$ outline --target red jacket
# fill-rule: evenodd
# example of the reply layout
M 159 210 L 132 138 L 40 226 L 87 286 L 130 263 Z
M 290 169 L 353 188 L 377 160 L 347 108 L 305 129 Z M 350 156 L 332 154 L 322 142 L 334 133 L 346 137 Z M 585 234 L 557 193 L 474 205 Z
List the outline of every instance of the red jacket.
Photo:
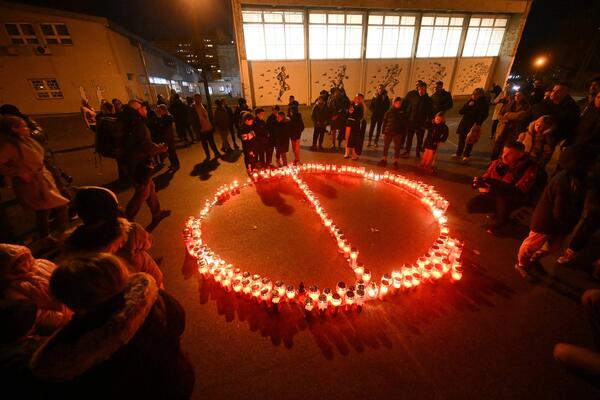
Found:
M 497 180 L 515 186 L 524 194 L 528 193 L 531 189 L 536 179 L 538 168 L 528 155 L 525 155 L 512 167 L 506 164 L 500 159 L 493 161 L 489 166 L 487 170 L 482 176 L 483 178 Z

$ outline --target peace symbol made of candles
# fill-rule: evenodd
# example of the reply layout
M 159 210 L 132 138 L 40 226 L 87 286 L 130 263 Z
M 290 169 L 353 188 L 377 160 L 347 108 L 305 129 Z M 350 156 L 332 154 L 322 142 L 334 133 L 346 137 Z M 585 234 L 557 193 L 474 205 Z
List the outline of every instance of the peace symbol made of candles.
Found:
M 304 309 L 307 315 L 315 313 L 336 313 L 342 308 L 348 311 L 361 310 L 366 301 L 385 298 L 389 294 L 412 290 L 425 283 L 435 283 L 448 275 L 452 283 L 462 278 L 461 254 L 464 243 L 450 236 L 445 213 L 449 204 L 431 185 L 408 179 L 404 176 L 387 172 L 380 174 L 355 166 L 310 163 L 299 166 L 289 166 L 273 170 L 263 170 L 255 172 L 242 184 L 236 181 L 218 188 L 213 197 L 206 200 L 199 217 L 189 217 L 185 225 L 183 236 L 188 253 L 197 260 L 198 270 L 202 279 L 212 279 L 226 291 L 232 291 L 239 295 L 263 304 L 276 311 L 281 303 L 297 304 Z M 302 284 L 298 287 L 245 271 L 228 263 L 212 251 L 202 239 L 202 222 L 214 206 L 224 203 L 227 199 L 259 181 L 275 180 L 290 177 L 303 194 L 337 244 L 338 251 L 346 260 L 355 273 L 356 281 L 351 284 L 339 281 L 334 289 L 326 288 L 320 289 L 313 285 L 307 288 Z M 352 245 L 326 212 L 320 201 L 301 178 L 301 174 L 315 174 L 352 176 L 393 185 L 413 196 L 430 209 L 439 226 L 440 234 L 427 252 L 410 265 L 404 265 L 396 270 L 384 274 L 379 280 L 373 279 L 371 271 L 359 262 L 359 251 Z

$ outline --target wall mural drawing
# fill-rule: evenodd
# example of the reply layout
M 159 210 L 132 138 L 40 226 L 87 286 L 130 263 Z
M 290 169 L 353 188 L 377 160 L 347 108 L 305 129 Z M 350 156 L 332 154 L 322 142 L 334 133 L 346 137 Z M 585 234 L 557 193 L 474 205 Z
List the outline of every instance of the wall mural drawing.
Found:
M 376 74 L 371 76 L 369 83 L 369 88 L 366 95 L 375 94 L 376 86 L 381 85 L 385 87 L 389 94 L 395 94 L 396 87 L 400 82 L 400 76 L 403 70 L 403 68 L 398 64 L 392 64 L 382 68 L 378 68 Z
M 259 75 L 262 80 L 267 84 L 270 84 L 270 91 L 266 92 L 269 96 L 276 92 L 276 98 L 277 102 L 281 102 L 284 94 L 292 88 L 287 81 L 290 77 L 285 66 L 281 66 L 279 67 L 265 70 L 265 72 Z M 269 91 L 269 87 L 265 88 L 266 85 L 262 85 L 257 88 L 263 93 L 265 89 Z M 260 99 L 264 97 L 264 93 L 259 95 Z M 269 77 L 270 75 L 270 79 L 264 79 Z
M 490 60 L 485 60 L 472 63 L 463 63 L 458 71 L 456 81 L 454 85 L 454 93 L 460 95 L 469 94 L 476 88 L 485 86 L 488 74 L 491 64 Z
M 344 80 L 350 78 L 346 75 L 347 71 L 347 65 L 342 65 L 335 68 L 331 68 L 326 72 L 322 74 L 320 80 L 314 81 L 315 85 L 319 85 L 324 89 L 329 91 L 330 89 L 335 88 L 344 89 Z
M 416 67 L 415 73 L 416 79 L 420 79 L 424 81 L 428 86 L 428 88 L 432 88 L 436 81 L 444 81 L 448 74 L 447 67 L 439 62 L 432 61 L 424 65 L 420 65 Z

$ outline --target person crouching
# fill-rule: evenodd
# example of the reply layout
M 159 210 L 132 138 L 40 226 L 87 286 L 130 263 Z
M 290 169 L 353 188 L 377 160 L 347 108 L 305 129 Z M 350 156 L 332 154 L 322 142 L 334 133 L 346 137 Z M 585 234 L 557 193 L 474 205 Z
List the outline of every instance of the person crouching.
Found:
M 449 135 L 449 130 L 445 122 L 445 118 L 443 112 L 438 112 L 435 116 L 431 124 L 428 128 L 427 135 L 424 144 L 424 152 L 422 161 L 420 166 L 432 172 L 435 172 L 436 168 L 437 153 L 439 145 L 445 142 Z
M 256 165 L 256 135 L 254 131 L 254 116 L 248 112 L 243 116 L 239 136 L 242 142 L 242 146 L 244 157 L 245 167 L 249 173 L 255 169 Z

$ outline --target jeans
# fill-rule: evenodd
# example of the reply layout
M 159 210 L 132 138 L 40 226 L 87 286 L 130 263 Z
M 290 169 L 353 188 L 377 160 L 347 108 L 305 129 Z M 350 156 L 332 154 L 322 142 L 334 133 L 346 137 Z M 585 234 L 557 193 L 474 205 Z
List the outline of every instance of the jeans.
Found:
M 160 205 L 153 180 L 149 179 L 147 183 L 138 183 L 134 184 L 134 194 L 128 203 L 126 207 L 125 213 L 128 220 L 133 221 L 135 217 L 139 212 L 143 203 L 146 202 L 150 210 L 153 217 L 160 211 Z
M 466 137 L 467 139 L 468 132 L 464 133 L 459 133 L 459 139 L 456 154 L 458 156 L 470 157 L 473 147 L 474 143 L 466 143 Z
M 221 150 L 223 151 L 227 151 L 231 150 L 231 147 L 228 140 L 229 131 L 227 130 L 217 130 L 220 136 L 222 141 Z
M 322 147 L 326 131 L 326 127 L 324 126 L 322 127 L 315 127 L 314 129 L 312 146 L 315 147 L 317 144 L 317 140 L 318 142 L 319 147 Z
M 377 144 L 381 133 L 383 120 L 383 115 L 381 116 L 372 116 L 371 118 L 369 132 L 368 141 L 369 145 L 372 142 L 372 138 L 374 130 L 376 131 L 374 144 Z
M 390 145 L 393 140 L 394 143 L 394 159 L 398 159 L 400 154 L 401 146 L 401 136 L 399 135 L 384 135 L 384 139 L 383 158 L 387 160 Z

